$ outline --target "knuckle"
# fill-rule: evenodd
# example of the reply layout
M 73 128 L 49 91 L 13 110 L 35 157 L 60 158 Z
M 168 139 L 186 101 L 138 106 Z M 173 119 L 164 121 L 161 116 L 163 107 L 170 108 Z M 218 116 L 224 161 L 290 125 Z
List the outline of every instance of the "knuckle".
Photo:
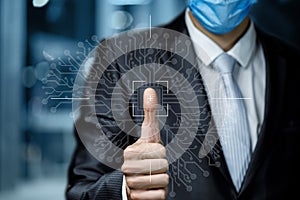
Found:
M 129 188 L 132 188 L 136 186 L 137 185 L 137 181 L 133 178 L 130 178 L 126 180 L 126 184 L 127 184 Z
M 128 156 L 129 152 L 129 147 L 128 147 L 124 150 L 123 155 L 125 160 Z
M 129 146 L 124 150 L 124 155 L 129 154 L 132 152 L 133 147 Z
M 163 146 L 161 150 L 163 158 L 164 157 L 165 158 L 167 153 L 166 150 L 167 149 Z
M 130 199 L 133 200 L 138 200 L 138 196 L 135 192 L 131 192 L 133 193 L 130 193 Z
M 130 173 L 130 167 L 128 163 L 126 162 L 125 161 L 121 168 L 122 172 L 125 174 Z
M 163 178 L 165 185 L 168 185 L 169 183 L 169 176 L 166 172 L 164 175 L 163 173 Z
M 136 147 L 129 146 L 124 150 L 123 155 L 125 160 L 132 159 L 137 153 Z
M 124 156 L 123 154 L 124 160 L 128 160 L 132 157 L 131 156 L 126 150 L 125 148 L 124 152 Z
M 121 168 L 121 170 L 124 174 L 126 170 L 126 164 L 124 163 Z
M 167 193 L 165 189 L 160 189 L 159 191 L 159 195 L 160 199 L 165 199 L 167 197 Z
M 163 159 L 162 162 L 163 167 L 166 168 L 167 172 L 168 170 L 169 164 L 167 160 L 165 159 Z
M 162 157 L 166 157 L 166 149 L 162 144 L 156 143 L 155 143 L 155 147 L 154 147 L 156 151 L 159 151 Z
M 126 183 L 129 188 L 133 188 L 134 186 L 133 181 L 129 179 L 125 181 L 127 182 Z

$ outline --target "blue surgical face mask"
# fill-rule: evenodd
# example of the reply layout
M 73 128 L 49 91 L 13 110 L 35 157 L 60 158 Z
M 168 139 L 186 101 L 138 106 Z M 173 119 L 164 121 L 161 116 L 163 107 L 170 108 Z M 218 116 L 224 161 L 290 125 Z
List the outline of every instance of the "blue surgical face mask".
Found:
M 225 34 L 231 31 L 235 28 L 245 19 L 248 14 L 251 7 L 257 0 L 188 0 L 188 6 L 194 16 L 205 29 L 213 33 L 218 34 Z

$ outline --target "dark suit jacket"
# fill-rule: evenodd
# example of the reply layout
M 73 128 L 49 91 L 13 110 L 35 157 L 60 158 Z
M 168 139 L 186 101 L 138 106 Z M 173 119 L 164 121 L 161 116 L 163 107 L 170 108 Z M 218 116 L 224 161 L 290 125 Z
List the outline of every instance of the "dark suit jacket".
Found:
M 257 28 L 258 39 L 262 44 L 266 60 L 266 69 L 267 75 L 266 79 L 265 116 L 262 128 L 245 179 L 239 192 L 235 190 L 230 178 L 219 143 L 215 145 L 213 150 L 207 157 L 200 160 L 191 158 L 196 155 L 208 130 L 205 125 L 209 124 L 209 119 L 201 122 L 202 127 L 187 152 L 182 155 L 180 160 L 171 164 L 169 172 L 171 178 L 168 199 L 200 199 L 213 200 L 236 199 L 291 199 L 298 194 L 299 168 L 297 164 L 300 153 L 299 137 L 300 133 L 300 104 L 298 98 L 298 89 L 300 69 L 299 64 L 300 55 L 298 50 L 279 39 L 263 32 Z M 77 144 L 69 169 L 66 199 L 121 199 L 122 174 L 121 170 L 115 170 L 101 163 L 88 152 L 79 138 L 75 129 Z M 171 23 L 164 27 L 175 30 L 188 35 L 184 19 L 184 13 Z M 126 135 L 127 139 L 122 147 L 132 144 L 137 138 Z M 203 92 L 201 78 L 198 73 L 196 76 L 199 80 L 196 90 Z M 200 92 L 198 102 L 207 102 L 207 97 Z M 166 123 L 173 124 L 175 116 L 171 116 Z M 158 63 L 174 55 L 166 54 Z M 121 57 L 117 63 L 121 66 L 123 61 Z M 165 139 L 163 131 L 162 136 L 165 143 L 169 142 Z M 113 138 L 118 141 L 118 136 Z M 211 109 L 207 106 L 207 110 Z

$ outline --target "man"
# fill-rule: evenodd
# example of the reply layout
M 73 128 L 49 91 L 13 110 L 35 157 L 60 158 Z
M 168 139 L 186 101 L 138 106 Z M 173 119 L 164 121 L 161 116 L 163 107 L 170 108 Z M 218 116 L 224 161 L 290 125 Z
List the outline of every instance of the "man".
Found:
M 195 56 L 198 63 L 200 74 L 197 78 L 205 90 L 205 97 L 201 97 L 198 101 L 212 113 L 211 120 L 201 121 L 201 125 L 210 125 L 209 121 L 215 123 L 219 141 L 212 144 L 212 149 L 206 149 L 205 145 L 198 132 L 195 140 L 181 157 L 178 162 L 168 163 L 165 146 L 167 140 L 160 137 L 157 116 L 158 93 L 152 89 L 145 89 L 143 101 L 144 119 L 141 130 L 141 136 L 137 141 L 129 139 L 124 152 L 124 161 L 120 170 L 115 170 L 103 164 L 89 154 L 84 145 L 76 134 L 78 144 L 69 171 L 69 179 L 66 193 L 67 199 L 193 199 L 288 199 L 297 195 L 297 183 L 299 176 L 299 171 L 296 164 L 299 151 L 300 119 L 300 106 L 297 99 L 298 74 L 300 70 L 297 66 L 297 59 L 300 55 L 298 50 L 282 41 L 261 31 L 256 27 L 248 16 L 253 0 L 220 1 L 210 0 L 189 0 L 186 12 L 164 27 L 189 35 L 193 43 Z M 205 159 L 197 160 L 193 155 L 202 155 L 204 150 Z M 232 69 L 220 69 L 225 63 L 230 63 Z M 210 128 L 204 130 L 204 137 L 209 136 Z M 219 152 L 217 157 L 211 154 L 215 150 Z M 115 65 L 121 66 L 125 64 L 121 61 Z M 203 104 L 208 99 L 209 105 Z M 109 117 L 102 117 L 109 122 Z M 223 112 L 227 115 L 218 115 Z M 201 171 L 204 167 L 205 173 Z M 206 112 L 207 117 L 211 116 Z

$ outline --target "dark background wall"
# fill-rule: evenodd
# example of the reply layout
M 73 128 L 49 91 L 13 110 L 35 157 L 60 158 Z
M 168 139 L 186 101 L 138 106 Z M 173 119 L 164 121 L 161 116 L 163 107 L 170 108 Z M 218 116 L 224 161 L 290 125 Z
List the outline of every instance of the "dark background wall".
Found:
M 258 3 L 254 5 L 251 14 L 253 19 L 257 24 L 260 28 L 268 32 L 276 35 L 290 42 L 299 47 L 300 45 L 300 21 L 299 23 L 300 15 L 299 9 L 300 7 L 300 1 L 296 0 L 258 0 Z

